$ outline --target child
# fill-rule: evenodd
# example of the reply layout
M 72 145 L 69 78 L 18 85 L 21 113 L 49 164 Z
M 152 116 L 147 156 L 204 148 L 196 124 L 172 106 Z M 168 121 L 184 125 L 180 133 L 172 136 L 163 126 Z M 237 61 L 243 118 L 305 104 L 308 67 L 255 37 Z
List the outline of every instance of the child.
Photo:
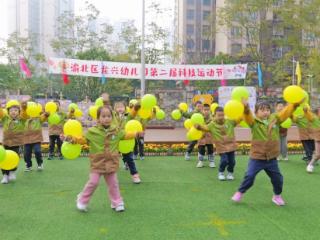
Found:
M 313 154 L 315 147 L 315 145 L 312 134 L 311 124 L 305 116 L 306 115 L 298 116 L 294 116 L 294 114 L 292 119 L 296 124 L 298 128 L 299 132 L 300 139 L 302 143 L 305 153 L 305 157 L 303 157 L 303 160 L 307 161 L 308 164 L 312 159 Z
M 7 112 L 8 110 L 8 115 L 5 114 L 2 108 L 0 108 L 0 118 L 2 122 L 3 126 L 3 145 L 6 150 L 11 150 L 15 152 L 19 155 L 19 151 L 20 147 L 24 144 L 24 127 L 25 119 L 27 118 L 26 113 L 26 103 L 22 103 L 20 109 L 20 104 L 16 101 L 9 101 L 6 106 Z M 10 170 L 2 170 L 3 175 L 2 184 L 6 184 L 10 181 L 15 181 L 16 177 L 15 173 L 18 167 Z
M 24 158 L 26 165 L 26 167 L 25 172 L 29 172 L 32 171 L 32 151 L 34 151 L 35 156 L 37 163 L 37 170 L 42 172 L 43 168 L 43 162 L 41 148 L 41 142 L 43 141 L 42 130 L 42 123 L 48 119 L 49 113 L 43 113 L 40 117 L 30 118 L 26 120 L 25 127 L 25 133 Z
M 131 139 L 140 134 L 141 133 L 133 134 L 125 134 L 124 131 L 120 131 L 119 127 L 113 122 L 112 110 L 107 106 L 103 106 L 98 109 L 97 114 L 97 126 L 89 128 L 86 136 L 86 140 L 82 138 L 77 138 L 66 136 L 66 141 L 70 141 L 73 143 L 82 144 L 88 142 L 90 149 L 90 156 L 89 154 L 91 168 L 89 180 L 80 194 L 78 194 L 77 205 L 78 210 L 83 211 L 87 211 L 87 206 L 92 196 L 98 185 L 100 176 L 103 176 L 108 186 L 111 203 L 111 208 L 118 212 L 124 211 L 124 205 L 123 200 L 120 194 L 117 176 L 116 172 L 119 167 L 119 161 L 118 144 L 121 139 Z
M 280 136 L 280 154 L 277 159 L 278 160 L 283 160 L 288 161 L 288 156 L 287 151 L 288 153 L 287 146 L 287 137 L 288 129 L 286 128 L 282 128 L 281 125 L 279 130 Z M 282 111 L 285 106 L 285 103 L 282 101 L 278 101 L 276 104 L 276 112 L 279 113 Z
M 316 109 L 313 114 L 308 110 L 307 109 L 305 110 L 307 119 L 311 122 L 311 127 L 313 131 L 313 136 L 315 143 L 315 151 L 312 159 L 306 168 L 307 172 L 311 173 L 313 172 L 315 163 L 320 159 L 320 109 Z
M 120 129 L 124 129 L 126 122 L 135 117 L 130 114 L 131 113 L 125 113 L 126 109 L 125 103 L 121 102 L 117 102 L 114 104 L 115 118 L 117 121 L 120 128 Z M 135 163 L 133 159 L 133 152 L 129 152 L 131 153 L 122 154 L 124 165 L 129 168 L 133 183 L 137 184 L 141 183 L 141 180 L 136 167 Z
M 48 160 L 53 160 L 54 156 L 55 144 L 57 144 L 57 149 L 58 155 L 60 160 L 63 160 L 63 155 L 62 157 L 61 150 L 62 142 L 60 138 L 60 136 L 63 132 L 63 126 L 67 117 L 66 113 L 62 112 L 60 109 L 60 102 L 57 100 L 53 101 L 56 103 L 57 107 L 57 114 L 58 114 L 60 118 L 60 122 L 57 124 L 52 124 L 54 125 L 49 124 L 49 139 L 50 143 L 49 148 L 49 155 Z
M 246 101 L 244 101 L 245 108 L 244 117 L 245 120 L 252 130 L 252 137 L 250 154 L 250 158 L 247 171 L 243 181 L 240 186 L 237 192 L 233 195 L 232 200 L 235 202 L 240 202 L 243 195 L 254 183 L 256 175 L 262 170 L 264 170 L 270 178 L 273 186 L 274 195 L 271 200 L 277 205 L 282 207 L 285 203 L 281 196 L 283 185 L 283 177 L 278 166 L 278 162 L 276 159 L 280 152 L 279 145 L 280 147 L 279 140 L 280 138 L 279 133 L 279 125 L 290 116 L 291 116 L 294 110 L 297 105 L 290 104 L 279 113 L 271 114 L 271 105 L 267 102 L 261 102 L 256 105 L 255 110 L 255 118 L 254 118 Z
M 234 129 L 238 123 L 238 122 L 226 119 L 224 115 L 224 109 L 221 107 L 217 107 L 215 111 L 214 118 L 207 126 L 196 125 L 197 129 L 208 132 L 211 132 L 212 137 L 214 143 L 216 147 L 216 151 L 220 156 L 220 162 L 218 178 L 220 181 L 229 180 L 234 180 L 234 176 L 233 176 L 235 164 L 235 152 L 237 147 L 235 139 Z M 224 173 L 226 168 L 227 168 L 228 173 L 226 178 Z
M 190 112 L 186 112 L 182 113 L 182 116 L 185 118 L 191 118 L 191 116 L 195 113 L 201 113 L 203 108 L 203 105 L 201 101 L 197 101 L 195 104 L 195 108 L 194 111 Z M 185 156 L 185 160 L 188 161 L 190 160 L 190 155 L 192 152 L 194 147 L 197 143 L 197 141 L 192 141 L 190 142 L 189 142 Z
M 205 132 L 203 138 L 198 141 L 198 159 L 197 168 L 202 168 L 203 166 L 204 157 L 206 152 L 206 147 L 207 149 L 207 150 L 209 165 L 210 168 L 215 168 L 214 155 L 214 147 L 213 145 L 211 133 L 207 132 Z M 206 125 L 210 123 L 212 119 L 211 116 L 210 105 L 206 104 L 203 105 L 202 115 L 204 116 L 205 121 Z

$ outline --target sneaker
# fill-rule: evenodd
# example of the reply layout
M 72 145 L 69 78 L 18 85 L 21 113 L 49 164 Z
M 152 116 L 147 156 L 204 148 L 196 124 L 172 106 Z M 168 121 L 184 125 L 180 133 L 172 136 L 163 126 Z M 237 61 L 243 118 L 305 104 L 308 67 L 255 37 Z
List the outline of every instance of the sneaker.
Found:
M 279 206 L 284 206 L 285 204 L 284 200 L 282 199 L 281 195 L 274 195 L 272 199 L 272 202 Z
M 28 172 L 32 171 L 32 167 L 26 167 L 26 170 L 25 168 L 24 172 Z
M 3 177 L 1 181 L 1 184 L 8 184 L 9 183 L 9 179 L 8 175 L 3 175 Z
M 232 196 L 231 200 L 235 202 L 240 202 L 242 198 L 243 194 L 244 193 L 238 192 L 237 192 Z
M 284 158 L 283 159 L 284 161 L 288 161 L 289 160 L 287 156 Z
M 277 157 L 277 161 L 281 161 L 283 159 L 280 157 L 281 156 Z
M 234 180 L 234 178 L 233 173 L 229 173 L 231 172 L 228 173 L 226 178 L 228 179 L 226 180 L 232 180 L 230 181 Z
M 44 169 L 43 164 L 39 165 L 38 165 L 37 169 L 38 171 L 42 171 Z
M 76 205 L 77 209 L 82 212 L 87 212 L 87 204 L 82 204 L 79 200 L 80 196 L 80 192 L 77 196 Z
M 125 211 L 124 204 L 122 203 L 120 204 L 116 207 L 114 208 L 116 212 L 121 212 Z
M 314 166 L 310 164 L 308 164 L 306 170 L 308 173 L 312 173 L 314 169 Z
M 16 180 L 16 176 L 15 171 L 11 171 L 9 172 L 8 181 L 15 181 Z
M 137 160 L 137 155 L 133 155 L 133 160 Z
M 185 155 L 185 160 L 188 161 L 190 160 L 190 154 L 187 152 Z
M 143 155 L 141 158 L 140 156 L 140 160 L 144 160 L 144 159 Z
M 53 156 L 50 156 L 46 159 L 49 160 L 53 160 Z
M 60 155 L 59 160 L 64 160 L 64 158 L 65 157 L 61 156 Z
M 210 163 L 209 161 L 209 167 L 211 168 L 215 168 L 216 167 L 215 162 L 211 161 Z
M 128 164 L 126 163 L 125 162 L 123 166 L 124 170 L 129 170 Z
M 132 179 L 133 183 L 138 184 L 142 183 L 141 182 L 141 178 L 140 180 L 139 174 L 134 174 L 132 177 Z
M 222 181 L 226 180 L 225 176 L 223 172 L 219 172 L 218 177 L 219 180 Z
M 198 161 L 197 165 L 196 166 L 197 168 L 201 168 L 205 165 L 203 165 L 203 161 Z

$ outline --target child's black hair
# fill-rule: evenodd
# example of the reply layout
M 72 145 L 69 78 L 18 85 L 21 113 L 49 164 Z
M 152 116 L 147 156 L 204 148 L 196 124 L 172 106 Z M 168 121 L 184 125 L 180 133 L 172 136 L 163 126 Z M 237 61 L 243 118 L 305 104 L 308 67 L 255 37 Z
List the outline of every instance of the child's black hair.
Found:
M 265 101 L 262 101 L 258 102 L 255 106 L 255 113 L 259 112 L 258 111 L 258 110 L 266 108 L 270 110 L 271 112 L 271 106 L 269 102 Z
M 113 117 L 112 112 L 112 110 L 110 106 L 106 105 L 104 106 L 102 106 L 98 108 L 97 113 L 97 119 L 99 119 L 102 111 L 104 109 L 108 109 L 109 110 L 112 117 Z
M 216 114 L 218 112 L 224 112 L 224 108 L 220 106 L 219 106 L 215 109 L 214 114 Z
M 205 107 L 210 107 L 210 105 L 206 103 L 202 106 Z
M 199 105 L 197 104 L 202 104 L 202 102 L 200 101 L 196 101 L 194 105 L 195 106 Z
M 281 99 L 276 102 L 276 106 L 280 104 L 286 105 L 284 104 L 286 104 L 284 100 Z

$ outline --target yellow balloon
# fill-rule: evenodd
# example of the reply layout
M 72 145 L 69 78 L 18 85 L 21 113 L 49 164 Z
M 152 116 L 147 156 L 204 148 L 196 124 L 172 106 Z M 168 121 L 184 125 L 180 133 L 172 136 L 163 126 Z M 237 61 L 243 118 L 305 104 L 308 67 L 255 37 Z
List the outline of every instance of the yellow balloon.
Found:
M 146 119 L 150 118 L 152 113 L 150 109 L 145 109 L 141 108 L 140 110 L 139 108 L 138 114 L 142 119 Z
M 79 109 L 75 109 L 74 116 L 78 118 L 82 117 L 83 114 L 81 110 Z
M 192 119 L 188 119 L 184 121 L 184 126 L 188 131 L 193 125 L 193 124 L 191 120 Z
M 286 102 L 291 103 L 297 103 L 302 101 L 302 100 L 305 96 L 305 94 L 303 90 L 300 86 L 295 85 L 291 85 L 291 86 L 286 87 L 283 92 L 283 97 Z
M 45 111 L 51 114 L 54 114 L 57 110 L 57 104 L 55 102 L 49 101 L 51 102 L 47 102 L 45 106 Z
M 212 103 L 210 107 L 211 113 L 214 114 L 216 109 L 219 105 L 216 103 Z
M 142 132 L 143 130 L 142 124 L 139 121 L 135 120 L 131 120 L 127 122 L 125 126 L 125 131 L 128 132 L 132 132 L 136 133 L 137 132 Z
M 20 158 L 19 157 L 17 153 L 11 150 L 6 150 L 6 153 L 5 158 L 0 164 L 0 168 L 4 170 L 11 170 L 17 167 L 19 163 Z
M 97 119 L 97 111 L 99 107 L 97 106 L 91 106 L 89 109 L 89 115 L 90 115 L 92 119 Z
M 6 103 L 6 107 L 7 109 L 13 106 L 20 106 L 20 103 L 16 100 L 10 100 Z
M 188 108 L 188 107 L 187 103 L 181 102 L 183 103 L 180 103 L 178 107 L 179 107 L 179 109 L 183 112 L 187 112 Z
M 203 136 L 203 132 L 196 129 L 197 128 L 191 127 L 187 134 L 187 138 L 189 141 L 193 141 L 201 139 Z
M 227 118 L 232 119 L 230 120 L 235 120 L 240 119 L 243 115 L 244 111 L 244 107 L 242 103 L 236 100 L 229 100 L 226 104 L 224 108 L 224 112 Z
M 37 103 L 32 102 L 28 102 L 27 108 L 26 111 L 27 115 L 32 118 L 39 117 L 41 112 L 40 108 Z
M 130 139 L 128 140 L 123 140 L 119 141 L 119 143 L 118 148 L 120 153 L 122 153 L 126 154 L 133 151 L 135 144 L 135 139 Z
M 70 119 L 64 124 L 63 131 L 64 129 L 64 135 L 68 136 L 81 137 L 82 135 L 82 126 L 80 122 L 76 120 Z

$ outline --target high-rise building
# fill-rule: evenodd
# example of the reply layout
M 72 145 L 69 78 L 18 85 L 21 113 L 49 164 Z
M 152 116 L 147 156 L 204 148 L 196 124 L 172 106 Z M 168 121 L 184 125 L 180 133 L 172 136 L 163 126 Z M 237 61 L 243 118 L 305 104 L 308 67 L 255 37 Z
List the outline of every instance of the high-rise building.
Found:
M 8 16 L 9 20 L 8 33 L 10 34 L 16 32 L 22 37 L 31 37 L 34 42 L 34 52 L 43 54 L 47 57 L 56 56 L 52 49 L 50 43 L 53 38 L 59 36 L 56 26 L 59 15 L 60 17 L 65 12 L 74 13 L 74 0 L 10 0 L 8 3 Z
M 178 48 L 181 53 L 181 59 L 178 61 L 185 63 L 196 63 L 203 62 L 215 54 L 215 36 L 214 32 L 215 22 L 215 18 L 216 0 L 175 0 L 175 33 L 174 40 L 176 48 Z

